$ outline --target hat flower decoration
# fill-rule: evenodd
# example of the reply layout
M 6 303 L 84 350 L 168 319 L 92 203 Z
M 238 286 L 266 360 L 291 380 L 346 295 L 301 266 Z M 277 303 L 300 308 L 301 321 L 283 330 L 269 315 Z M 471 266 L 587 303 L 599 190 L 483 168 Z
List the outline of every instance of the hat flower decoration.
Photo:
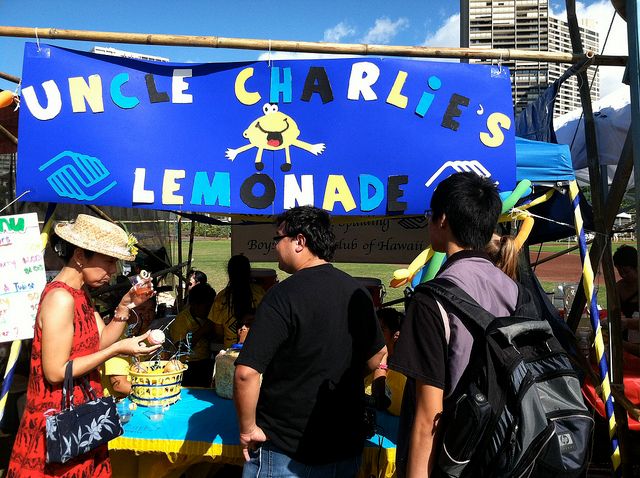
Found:
M 139 243 L 136 237 L 131 234 L 128 234 L 127 243 L 127 248 L 128 250 L 131 255 L 136 256 L 138 252 L 138 247 L 135 245 Z

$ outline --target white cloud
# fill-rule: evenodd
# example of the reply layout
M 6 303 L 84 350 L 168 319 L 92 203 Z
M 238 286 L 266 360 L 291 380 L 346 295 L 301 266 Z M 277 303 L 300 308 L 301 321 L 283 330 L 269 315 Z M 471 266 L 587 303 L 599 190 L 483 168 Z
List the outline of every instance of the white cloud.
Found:
M 628 53 L 626 22 L 617 14 L 604 50 L 602 50 L 604 43 L 614 12 L 614 8 L 609 0 L 599 0 L 587 6 L 584 2 L 576 2 L 576 13 L 578 20 L 587 19 L 595 22 L 593 28 L 599 33 L 600 51 L 597 53 L 602 53 L 612 55 L 627 55 Z M 599 70 L 600 74 L 600 97 L 603 97 L 620 87 L 624 71 L 624 67 L 605 67 L 601 66 Z M 556 11 L 551 10 L 551 14 L 555 17 L 560 18 L 566 21 L 566 9 L 560 9 Z
M 435 32 L 428 35 L 423 43 L 423 46 L 436 47 L 460 47 L 460 14 L 455 14 L 445 20 L 444 24 L 437 30 Z
M 403 17 L 393 21 L 385 16 L 380 18 L 376 19 L 374 26 L 368 30 L 364 37 L 359 41 L 366 44 L 389 44 L 395 36 L 402 30 L 408 28 L 409 24 L 409 20 Z
M 323 41 L 330 42 L 339 43 L 343 38 L 355 35 L 356 31 L 353 27 L 345 22 L 341 22 L 330 28 L 325 30 L 324 34 Z

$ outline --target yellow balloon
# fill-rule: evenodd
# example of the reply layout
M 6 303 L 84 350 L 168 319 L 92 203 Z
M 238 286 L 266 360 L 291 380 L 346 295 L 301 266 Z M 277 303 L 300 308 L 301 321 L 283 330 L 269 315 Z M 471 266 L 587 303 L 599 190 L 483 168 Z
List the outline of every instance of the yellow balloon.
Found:
M 420 268 L 424 266 L 429 261 L 432 256 L 434 251 L 429 246 L 417 256 L 407 268 L 394 271 L 393 278 L 390 282 L 390 287 L 397 288 L 409 283 Z
M 5 91 L 0 91 L 0 108 L 3 108 L 8 106 L 12 104 L 14 100 L 14 93 L 8 90 L 3 90 Z

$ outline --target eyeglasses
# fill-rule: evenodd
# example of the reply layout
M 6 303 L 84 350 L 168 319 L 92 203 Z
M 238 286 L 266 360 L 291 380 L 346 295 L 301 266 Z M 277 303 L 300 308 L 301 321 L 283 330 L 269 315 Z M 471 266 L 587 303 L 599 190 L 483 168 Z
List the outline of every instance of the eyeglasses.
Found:
M 293 237 L 289 235 L 279 235 L 273 237 L 273 244 L 277 246 L 279 242 L 283 239 L 289 237 Z

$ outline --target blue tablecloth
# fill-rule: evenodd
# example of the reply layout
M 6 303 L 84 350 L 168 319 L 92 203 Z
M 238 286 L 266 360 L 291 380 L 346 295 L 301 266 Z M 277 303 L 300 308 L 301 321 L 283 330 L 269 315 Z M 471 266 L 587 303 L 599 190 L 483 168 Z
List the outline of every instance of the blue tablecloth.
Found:
M 155 478 L 179 476 L 182 471 L 195 463 L 201 462 L 234 464 L 241 465 L 244 461 L 240 444 L 235 410 L 232 401 L 221 398 L 211 389 L 184 388 L 181 394 L 181 400 L 169 407 L 161 421 L 151 421 L 147 407 L 137 407 L 130 421 L 124 425 L 124 435 L 109 443 L 115 476 L 126 478 L 130 476 Z M 395 445 L 399 419 L 386 413 L 379 413 L 377 418 L 379 433 L 368 441 L 363 456 L 363 476 L 368 476 L 373 469 L 384 469 L 382 476 L 392 476 L 395 471 Z

